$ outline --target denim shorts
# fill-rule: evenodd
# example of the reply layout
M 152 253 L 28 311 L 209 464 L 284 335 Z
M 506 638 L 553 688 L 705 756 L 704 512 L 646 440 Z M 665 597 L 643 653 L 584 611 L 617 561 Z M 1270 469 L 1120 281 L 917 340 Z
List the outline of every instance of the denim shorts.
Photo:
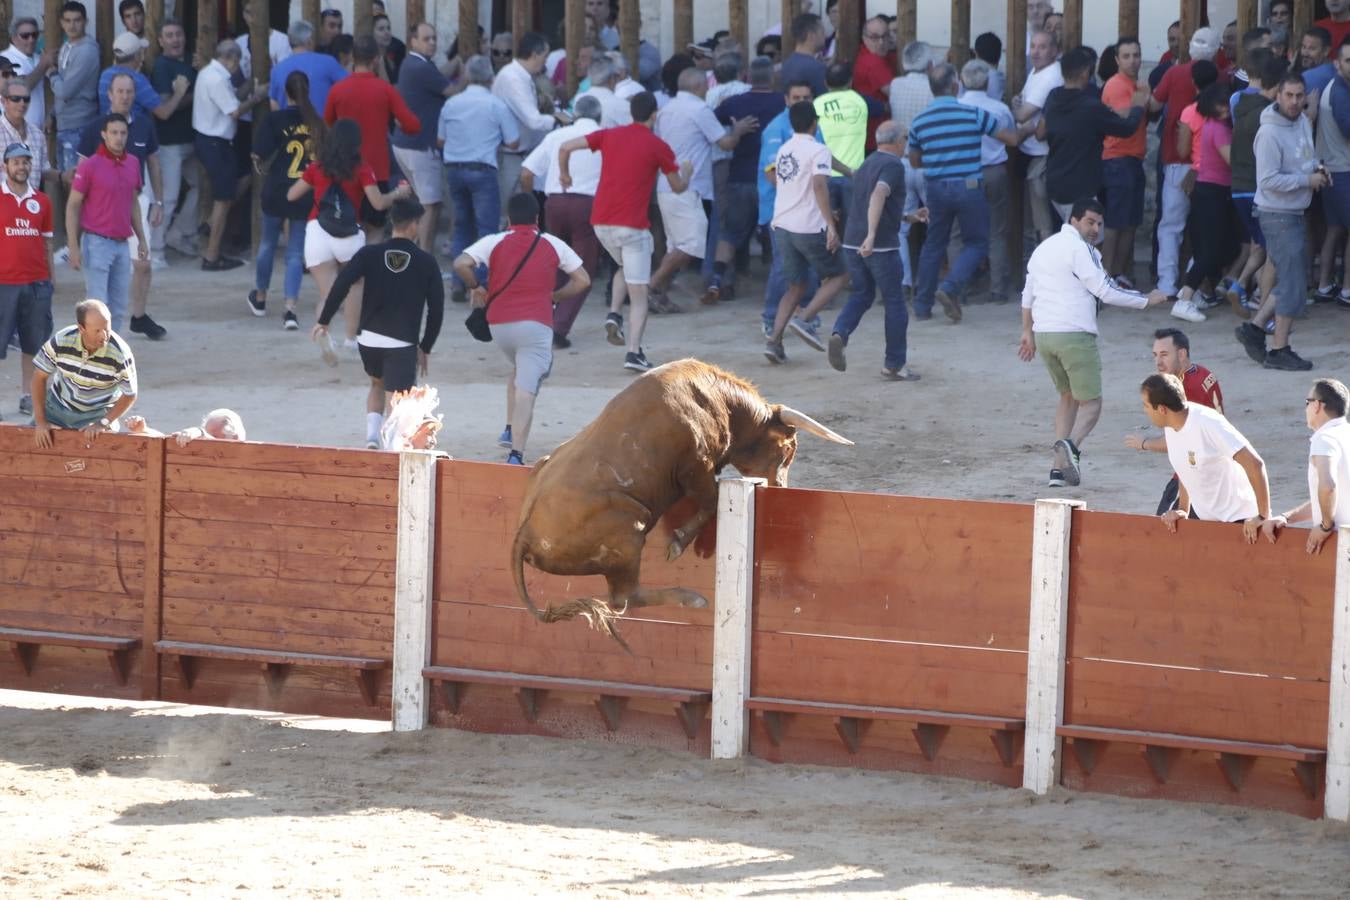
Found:
M 61 172 L 73 172 L 78 165 L 79 160 L 78 147 L 83 127 L 72 128 L 55 132 L 58 150 L 58 162 Z
M 1326 223 L 1330 227 L 1350 227 L 1350 172 L 1344 173 L 1332 173 L 1332 183 L 1320 192 Z
M 1233 195 L 1232 201 L 1238 213 L 1239 220 L 1244 227 L 1249 241 L 1263 248 L 1266 246 L 1265 238 L 1255 214 L 1254 203 L 1254 195 L 1241 196 Z
M 1306 303 L 1308 252 L 1304 216 L 1300 213 L 1259 211 L 1269 260 L 1273 263 L 1278 276 L 1274 292 L 1276 299 L 1276 314 L 1283 317 L 1294 317 L 1302 311 Z
M 195 148 L 197 156 L 205 170 L 210 188 L 211 199 L 215 201 L 228 201 L 234 199 L 239 174 L 237 161 L 232 144 L 226 139 L 199 134 L 195 138 Z
M 758 190 L 755 184 L 729 181 L 717 204 L 719 232 L 718 240 L 738 247 L 749 238 L 757 227 L 758 213 Z
M 1103 192 L 1105 211 L 1104 226 L 1114 230 L 1119 229 L 1135 228 L 1141 225 L 1143 220 L 1145 180 L 1142 160 L 1132 157 L 1118 157 L 1103 161 Z
M 842 274 L 846 268 L 840 252 L 828 252 L 825 233 L 801 234 L 774 227 L 774 238 L 775 254 L 781 256 L 783 277 L 788 285 L 806 283 L 812 269 L 823 280 Z
M 21 285 L 0 285 L 0 360 L 5 360 L 9 336 L 17 331 L 21 353 L 31 356 L 35 356 L 53 333 L 53 319 L 52 308 L 53 286 L 52 281 L 40 281 Z

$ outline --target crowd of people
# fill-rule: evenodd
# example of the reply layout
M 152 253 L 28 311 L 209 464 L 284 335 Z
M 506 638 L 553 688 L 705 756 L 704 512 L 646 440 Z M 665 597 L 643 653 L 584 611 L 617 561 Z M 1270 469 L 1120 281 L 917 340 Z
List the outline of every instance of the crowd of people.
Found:
M 312 334 L 327 361 L 358 354 L 371 381 L 365 412 L 366 446 L 385 447 L 394 398 L 428 399 L 417 386 L 442 326 L 445 296 L 474 310 L 512 364 L 501 445 L 522 464 L 535 401 L 593 283 L 609 284 L 603 334 L 634 373 L 652 368 L 642 343 L 650 317 L 686 311 L 671 295 L 679 279 L 707 306 L 736 298 L 746 257 L 757 251 L 767 266 L 761 318 L 766 361 L 784 365 L 789 332 L 844 371 L 849 340 L 879 294 L 884 308 L 884 379 L 919 380 L 908 362 L 908 323 L 942 313 L 955 324 L 973 297 L 1010 301 L 1026 260 L 1020 356 L 1043 358 L 1059 396 L 1051 485 L 1080 483 L 1081 448 L 1102 409 L 1095 320 L 1099 302 L 1139 308 L 1167 304 L 1173 317 L 1194 323 L 1224 304 L 1240 319 L 1234 335 L 1254 361 L 1270 369 L 1309 371 L 1289 338 L 1309 299 L 1350 306 L 1350 49 L 1350 0 L 1328 0 L 1329 17 L 1291 39 L 1289 0 L 1274 0 L 1267 23 L 1238 36 L 1236 28 L 1168 29 L 1168 53 L 1143 81 L 1141 40 L 1125 34 L 1104 51 L 1064 46 L 1063 18 L 1044 0 L 1030 2 L 1026 83 L 1007 84 L 998 36 L 979 34 L 969 59 L 947 61 L 921 40 L 897 47 L 894 18 L 882 15 L 863 22 L 854 59 L 839 53 L 837 9 L 799 15 L 746 49 L 724 31 L 662 59 L 641 41 L 635 73 L 619 51 L 613 4 L 588 0 L 585 46 L 574 61 L 538 33 L 492 36 L 482 54 L 440 53 L 436 28 L 418 21 L 400 42 L 378 2 L 371 33 L 349 35 L 335 10 L 271 33 L 269 83 L 254 80 L 246 30 L 263 5 L 245 2 L 239 39 L 227 38 L 189 62 L 182 23 L 168 18 L 147 35 L 142 0 L 121 0 L 112 67 L 101 68 L 84 3 L 61 6 L 62 45 L 38 51 L 38 22 L 16 18 L 0 67 L 7 231 L 0 278 L 0 330 L 14 334 L 31 391 L 20 403 L 45 436 L 51 427 L 113 426 L 135 395 L 135 363 L 125 333 L 161 341 L 168 331 L 148 314 L 153 273 L 169 264 L 166 248 L 214 273 L 243 266 L 250 179 L 262 178 L 262 217 L 248 312 L 267 317 L 275 259 L 285 240 L 282 327 L 299 331 L 305 270 L 317 288 Z M 85 277 L 78 325 L 53 334 L 50 267 L 61 261 Z M 1186 429 L 1172 380 L 1144 384 L 1150 418 L 1179 434 Z M 1157 185 L 1154 251 L 1145 270 L 1135 256 L 1150 166 Z M 1009 245 L 1011 197 L 1018 181 L 1034 253 Z M 55 253 L 52 205 L 43 180 L 64 195 L 66 246 Z M 1177 511 L 1214 511 L 1178 469 Z M 1318 388 L 1320 409 L 1337 410 L 1335 390 Z M 62 355 L 106 361 L 62 370 Z M 434 436 L 430 415 L 405 415 Z M 1159 151 L 1148 160 L 1149 129 L 1156 127 Z M 147 73 L 145 55 L 153 39 L 160 50 Z M 845 297 L 831 326 L 820 316 Z M 342 309 L 342 338 L 327 332 Z

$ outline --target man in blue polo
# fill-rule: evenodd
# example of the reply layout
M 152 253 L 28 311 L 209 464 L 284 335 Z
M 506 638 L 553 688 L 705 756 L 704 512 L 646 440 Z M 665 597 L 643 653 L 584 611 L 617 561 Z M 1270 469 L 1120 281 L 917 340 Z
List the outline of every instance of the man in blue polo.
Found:
M 915 319 L 930 320 L 935 299 L 954 323 L 963 317 L 958 297 L 988 252 L 990 222 L 988 205 L 982 189 L 982 137 L 990 135 L 1008 146 L 1016 146 L 1029 130 L 1000 128 L 998 120 L 985 109 L 957 102 L 958 86 L 956 68 L 946 63 L 934 66 L 928 74 L 934 101 L 912 120 L 908 148 L 911 164 L 924 170 L 929 216 L 927 235 L 918 261 L 914 305 Z M 938 285 L 938 275 L 954 222 L 959 222 L 963 246 L 945 279 Z

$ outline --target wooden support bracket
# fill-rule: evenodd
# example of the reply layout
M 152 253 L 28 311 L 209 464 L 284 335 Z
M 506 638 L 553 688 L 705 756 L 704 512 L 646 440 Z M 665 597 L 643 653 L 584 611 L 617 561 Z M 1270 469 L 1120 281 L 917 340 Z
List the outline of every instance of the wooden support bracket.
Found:
M 1013 766 L 1022 748 L 1024 731 L 990 730 L 990 738 L 997 751 L 1001 763 L 1005 768 Z
M 680 702 L 675 704 L 675 712 L 687 737 L 691 740 L 696 738 L 702 722 L 706 715 L 708 704 L 696 702 Z
M 271 698 L 276 701 L 279 697 L 288 673 L 289 665 L 282 663 L 269 663 L 262 663 L 263 676 Z
M 1304 761 L 1294 763 L 1292 770 L 1306 796 L 1311 800 L 1315 800 L 1324 781 L 1324 776 L 1322 770 L 1322 764 Z
M 368 705 L 376 706 L 378 673 L 376 670 L 364 669 L 358 669 L 355 674 L 359 691 Z
M 860 719 L 856 717 L 846 716 L 839 716 L 834 719 L 835 729 L 848 750 L 849 754 L 857 754 L 860 744 L 861 734 L 869 720 Z
M 608 731 L 614 732 L 618 729 L 627 699 L 619 696 L 600 694 L 594 702 L 602 717 Z
M 1234 792 L 1240 792 L 1246 776 L 1255 763 L 1255 757 L 1242 754 L 1219 752 L 1216 761 L 1226 780 Z
M 919 723 L 911 730 L 924 758 L 930 762 L 934 760 L 942 743 L 950 730 L 949 726 L 926 723 Z
M 129 650 L 108 650 L 107 654 L 110 666 L 118 685 L 126 685 L 128 680 L 129 662 Z
M 196 663 L 195 658 L 184 655 L 178 655 L 176 658 L 178 668 L 183 681 L 186 688 L 191 689 L 195 680 L 196 670 Z
M 463 683 L 451 681 L 443 681 L 441 684 L 446 701 L 446 703 L 452 714 L 458 714 L 467 685 Z
M 539 696 L 543 691 L 537 688 L 521 687 L 514 687 L 513 691 L 527 721 L 534 723 L 537 719 Z
M 786 714 L 771 710 L 764 710 L 761 714 L 762 720 L 774 746 L 779 746 L 782 741 Z
M 1071 744 L 1077 762 L 1085 774 L 1090 775 L 1094 770 L 1100 755 L 1104 742 L 1096 740 L 1080 738 L 1073 738 Z
M 1154 778 L 1160 784 L 1166 784 L 1172 764 L 1179 753 L 1179 749 L 1155 745 L 1144 745 L 1143 754 Z
M 16 642 L 11 645 L 13 654 L 26 675 L 31 676 L 40 645 L 36 643 Z

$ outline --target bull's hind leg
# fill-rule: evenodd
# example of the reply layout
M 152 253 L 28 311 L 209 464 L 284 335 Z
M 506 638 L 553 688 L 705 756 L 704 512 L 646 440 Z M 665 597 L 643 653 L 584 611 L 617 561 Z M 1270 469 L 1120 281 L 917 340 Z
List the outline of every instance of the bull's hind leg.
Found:
M 705 608 L 708 604 L 707 599 L 694 591 L 683 588 L 641 588 L 638 583 L 638 571 L 634 569 L 618 573 L 611 573 L 606 575 L 611 594 L 610 604 L 611 608 L 621 613 L 631 608 L 665 605 L 676 605 L 688 608 Z

